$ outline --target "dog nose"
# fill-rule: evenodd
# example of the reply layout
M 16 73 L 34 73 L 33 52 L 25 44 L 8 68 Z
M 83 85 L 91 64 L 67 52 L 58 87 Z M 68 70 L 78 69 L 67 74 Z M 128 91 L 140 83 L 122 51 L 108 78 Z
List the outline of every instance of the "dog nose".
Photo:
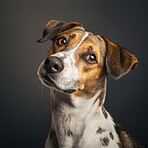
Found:
M 60 73 L 63 69 L 64 67 L 61 60 L 59 58 L 55 57 L 52 56 L 52 57 L 47 58 L 44 63 L 44 67 L 48 74 L 49 73 Z

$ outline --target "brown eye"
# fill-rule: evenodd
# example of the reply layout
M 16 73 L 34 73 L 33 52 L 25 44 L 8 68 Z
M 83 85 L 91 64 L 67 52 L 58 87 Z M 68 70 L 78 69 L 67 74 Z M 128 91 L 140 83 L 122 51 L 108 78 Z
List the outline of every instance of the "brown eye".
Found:
M 59 47 L 65 44 L 66 44 L 67 40 L 67 38 L 65 37 L 60 37 L 59 40 L 58 38 L 56 43 Z
M 93 53 L 89 54 L 88 54 L 85 59 L 89 64 L 93 64 L 97 62 L 97 59 L 95 54 Z

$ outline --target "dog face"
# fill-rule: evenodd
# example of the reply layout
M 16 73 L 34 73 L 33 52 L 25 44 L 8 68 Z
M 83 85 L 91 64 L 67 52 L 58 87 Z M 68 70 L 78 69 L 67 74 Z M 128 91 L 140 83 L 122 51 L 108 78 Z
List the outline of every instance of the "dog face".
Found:
M 43 37 L 37 42 L 43 42 L 48 40 L 52 40 L 53 42 L 48 54 L 48 57 L 43 61 L 39 67 L 38 72 L 39 77 L 41 81 L 45 86 L 53 88 L 66 93 L 71 93 L 75 96 L 84 97 L 92 97 L 98 90 L 101 86 L 108 73 L 113 78 L 117 79 L 129 72 L 130 70 L 135 68 L 138 62 L 135 56 L 125 49 L 111 42 L 106 38 L 98 35 L 94 35 L 91 33 L 86 31 L 80 24 L 75 22 L 69 23 L 58 21 L 53 20 L 53 21 L 48 22 L 43 31 Z

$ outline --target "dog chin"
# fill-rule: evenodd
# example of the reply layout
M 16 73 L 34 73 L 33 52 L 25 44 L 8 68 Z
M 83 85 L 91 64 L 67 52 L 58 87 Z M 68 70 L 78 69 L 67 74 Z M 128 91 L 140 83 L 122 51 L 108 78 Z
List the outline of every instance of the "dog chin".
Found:
M 49 77 L 45 75 L 46 76 L 43 76 L 39 78 L 44 86 L 45 86 L 49 88 L 55 89 L 56 90 L 67 94 L 71 94 L 77 91 L 76 89 L 67 89 L 65 90 L 61 89 L 57 86 L 56 85 Z

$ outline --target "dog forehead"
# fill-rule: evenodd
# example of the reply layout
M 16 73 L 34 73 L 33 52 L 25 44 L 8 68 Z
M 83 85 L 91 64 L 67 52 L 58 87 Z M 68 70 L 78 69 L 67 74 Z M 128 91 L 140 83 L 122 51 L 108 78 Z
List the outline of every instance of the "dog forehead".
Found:
M 80 26 L 77 26 L 69 29 L 65 29 L 58 32 L 55 37 L 56 38 L 62 35 L 68 35 L 72 33 L 80 33 L 81 35 L 82 32 L 86 32 L 84 28 Z

